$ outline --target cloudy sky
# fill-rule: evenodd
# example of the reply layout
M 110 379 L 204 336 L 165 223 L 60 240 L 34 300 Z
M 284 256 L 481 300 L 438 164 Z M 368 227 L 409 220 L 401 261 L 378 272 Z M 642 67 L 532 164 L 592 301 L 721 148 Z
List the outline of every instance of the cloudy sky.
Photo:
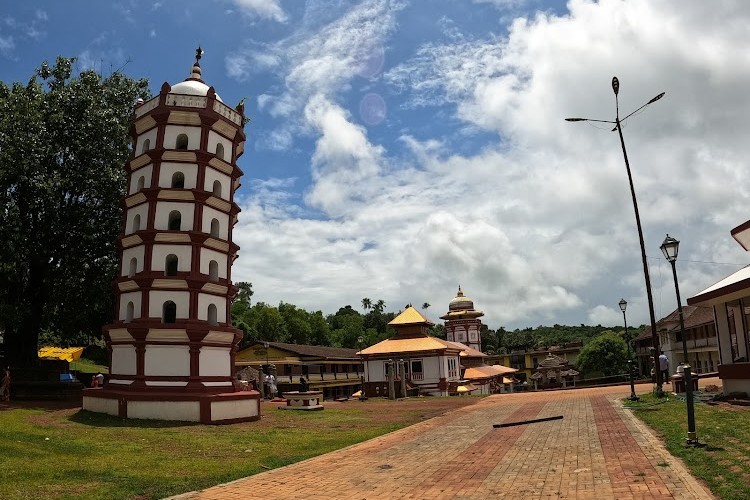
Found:
M 13 2 L 0 10 L 0 77 L 3 81 L 26 80 L 43 60 L 61 55 L 78 57 L 78 68 L 93 68 L 106 74 L 121 68 L 131 76 L 148 78 L 155 93 L 165 80 L 173 84 L 187 77 L 196 45 L 204 47 L 203 76 L 230 105 L 246 97 L 248 145 L 239 163 L 245 174 L 238 198 L 243 210 L 233 236 L 242 249 L 232 279 L 252 281 L 256 299 L 275 304 L 281 300 L 328 313 L 347 303 L 357 307 L 363 297 L 385 300 L 388 311 L 429 301 L 428 316 L 436 320 L 461 284 L 492 328 L 563 324 L 621 324 L 620 298 L 627 299 L 629 325 L 648 322 L 643 274 L 632 203 L 618 137 L 605 124 L 564 122 L 570 115 L 614 120 L 615 102 L 610 83 L 615 74 L 621 80 L 620 105 L 623 116 L 663 91 L 667 96 L 625 121 L 624 130 L 644 231 L 658 319 L 676 307 L 670 268 L 658 248 L 667 232 L 682 241 L 678 265 L 682 297 L 691 296 L 750 261 L 728 231 L 750 218 L 748 194 L 750 47 L 750 2 L 573 0 L 568 3 L 535 0 L 415 1 L 260 0 L 71 2 Z

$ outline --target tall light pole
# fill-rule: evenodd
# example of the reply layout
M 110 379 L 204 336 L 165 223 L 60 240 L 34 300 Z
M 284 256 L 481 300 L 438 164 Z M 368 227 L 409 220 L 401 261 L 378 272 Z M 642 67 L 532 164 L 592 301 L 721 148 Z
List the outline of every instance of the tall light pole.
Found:
M 691 367 L 689 363 L 683 314 L 676 270 L 676 262 L 679 246 L 679 241 L 671 237 L 667 234 L 665 239 L 660 247 L 666 259 L 670 262 L 672 269 L 675 287 L 680 325 L 680 331 L 682 339 L 684 362 L 684 380 L 686 387 L 687 410 L 688 424 L 688 436 L 686 441 L 687 445 L 699 445 L 697 437 L 694 410 L 693 383 L 692 380 Z
M 658 364 L 659 342 L 657 333 L 650 279 L 643 235 L 632 175 L 626 150 L 621 127 L 622 122 L 639 111 L 662 98 L 665 94 L 664 91 L 623 118 L 619 118 L 619 103 L 618 99 L 619 89 L 619 81 L 616 76 L 612 78 L 612 88 L 614 92 L 616 101 L 616 118 L 614 121 L 583 118 L 567 118 L 564 120 L 572 122 L 585 121 L 607 123 L 616 125 L 611 131 L 618 131 L 630 187 L 640 245 L 650 319 L 652 335 L 652 341 L 654 352 L 654 363 L 657 387 L 656 391 L 659 396 L 663 393 L 662 386 L 663 384 L 662 375 L 658 369 Z
M 639 398 L 636 394 L 634 388 L 633 365 L 633 361 L 631 351 L 631 345 L 630 339 L 628 335 L 628 329 L 627 325 L 626 314 L 627 302 L 623 299 L 621 299 L 618 304 L 623 314 L 624 325 L 625 331 L 625 340 L 627 344 L 628 356 L 627 362 L 630 384 L 631 394 L 629 398 L 632 401 L 638 401 Z

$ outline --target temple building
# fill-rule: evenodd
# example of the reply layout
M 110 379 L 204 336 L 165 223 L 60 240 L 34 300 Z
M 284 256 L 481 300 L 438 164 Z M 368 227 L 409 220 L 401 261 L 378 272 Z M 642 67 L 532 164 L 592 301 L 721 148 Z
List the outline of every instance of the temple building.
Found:
M 473 302 L 470 298 L 464 296 L 460 286 L 459 287 L 456 297 L 449 302 L 449 311 L 441 317 L 445 322 L 447 336 L 447 340 L 461 343 L 477 351 L 482 351 L 481 344 L 481 331 L 482 322 L 479 318 L 485 314 L 481 311 L 475 310 Z
M 388 324 L 398 331 L 396 335 L 364 349 L 357 353 L 364 361 L 364 391 L 367 396 L 387 396 L 389 391 L 388 382 L 389 371 L 393 370 L 398 383 L 395 384 L 396 397 L 402 397 L 408 394 L 423 394 L 444 396 L 457 393 L 460 380 L 460 354 L 463 349 L 457 345 L 429 335 L 428 330 L 433 324 L 413 307 L 409 306 Z
M 555 387 L 559 386 L 565 388 L 570 380 L 575 386 L 575 377 L 580 374 L 572 367 L 567 359 L 553 354 L 550 351 L 544 359 L 542 359 L 534 369 L 534 373 L 530 376 L 530 380 L 534 383 L 534 390 L 538 389 L 540 384 L 543 388 Z
M 239 248 L 231 239 L 239 208 L 234 198 L 242 173 L 236 163 L 245 148 L 244 107 L 229 108 L 203 79 L 199 62 L 202 53 L 199 48 L 189 77 L 180 84 L 163 83 L 159 95 L 146 102 L 136 102 L 131 129 L 133 153 L 126 165 L 127 190 L 122 202 L 124 217 L 119 241 L 121 270 L 115 281 L 116 307 L 115 321 L 103 329 L 110 355 L 110 378 L 105 388 L 84 390 L 83 409 L 123 417 L 225 423 L 260 419 L 259 393 L 240 389 L 235 383 L 233 365 L 243 333 L 231 325 L 230 304 L 238 289 L 231 282 L 231 269 Z
M 356 354 L 356 349 L 273 342 L 256 341 L 246 346 L 238 352 L 235 361 L 235 370 L 240 371 L 249 366 L 265 373 L 273 373 L 280 393 L 303 390 L 302 378 L 306 381 L 309 390 L 322 391 L 324 400 L 350 396 L 361 388 L 361 380 L 363 376 L 362 361 Z
M 388 396 L 388 380 L 389 370 L 394 369 L 396 397 L 421 394 L 442 396 L 465 393 L 480 394 L 500 392 L 514 380 L 511 376 L 518 370 L 502 366 L 490 366 L 485 363 L 486 354 L 461 342 L 440 339 L 429 335 L 429 327 L 434 325 L 412 306 L 408 307 L 388 324 L 398 331 L 395 336 L 362 350 L 358 354 L 364 361 L 364 389 L 367 396 Z

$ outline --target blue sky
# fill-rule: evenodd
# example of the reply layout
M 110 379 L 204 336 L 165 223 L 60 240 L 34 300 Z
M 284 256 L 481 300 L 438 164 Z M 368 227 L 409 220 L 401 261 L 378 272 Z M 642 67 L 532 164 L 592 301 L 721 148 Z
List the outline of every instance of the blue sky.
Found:
M 69 1 L 11 2 L 0 10 L 0 76 L 3 81 L 26 80 L 40 63 L 60 55 L 78 58 L 78 67 L 148 78 L 155 93 L 164 81 L 175 83 L 187 78 L 197 44 L 206 51 L 201 62 L 204 78 L 229 105 L 246 98 L 248 146 L 239 163 L 245 174 L 238 199 L 243 210 L 233 236 L 242 249 L 232 279 L 253 281 L 256 299 L 275 304 L 282 300 L 328 313 L 347 303 L 357 307 L 363 297 L 385 300 L 390 311 L 409 303 L 432 303 L 426 314 L 436 321 L 460 283 L 493 328 L 562 324 L 621 324 L 618 302 L 627 299 L 629 325 L 648 321 L 636 228 L 618 138 L 605 127 L 563 122 L 568 115 L 612 119 L 615 105 L 609 81 L 615 74 L 621 79 L 620 104 L 625 114 L 664 90 L 667 97 L 628 120 L 624 130 L 638 194 L 658 317 L 676 307 L 669 269 L 658 248 L 667 231 L 682 241 L 679 268 L 683 298 L 696 293 L 749 262 L 728 231 L 749 218 L 746 118 L 748 110 L 750 6 L 740 3 L 617 1 L 548 2 L 527 0 L 423 1 L 168 0 L 95 2 Z

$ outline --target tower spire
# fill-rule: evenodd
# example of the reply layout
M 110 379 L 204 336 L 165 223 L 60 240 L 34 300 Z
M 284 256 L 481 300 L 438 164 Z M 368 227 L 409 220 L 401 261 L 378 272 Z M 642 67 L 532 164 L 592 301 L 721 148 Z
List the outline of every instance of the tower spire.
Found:
M 201 70 L 199 61 L 204 53 L 203 49 L 199 45 L 195 52 L 195 61 L 191 69 L 191 74 L 187 80 L 193 80 L 203 82 L 201 75 Z

